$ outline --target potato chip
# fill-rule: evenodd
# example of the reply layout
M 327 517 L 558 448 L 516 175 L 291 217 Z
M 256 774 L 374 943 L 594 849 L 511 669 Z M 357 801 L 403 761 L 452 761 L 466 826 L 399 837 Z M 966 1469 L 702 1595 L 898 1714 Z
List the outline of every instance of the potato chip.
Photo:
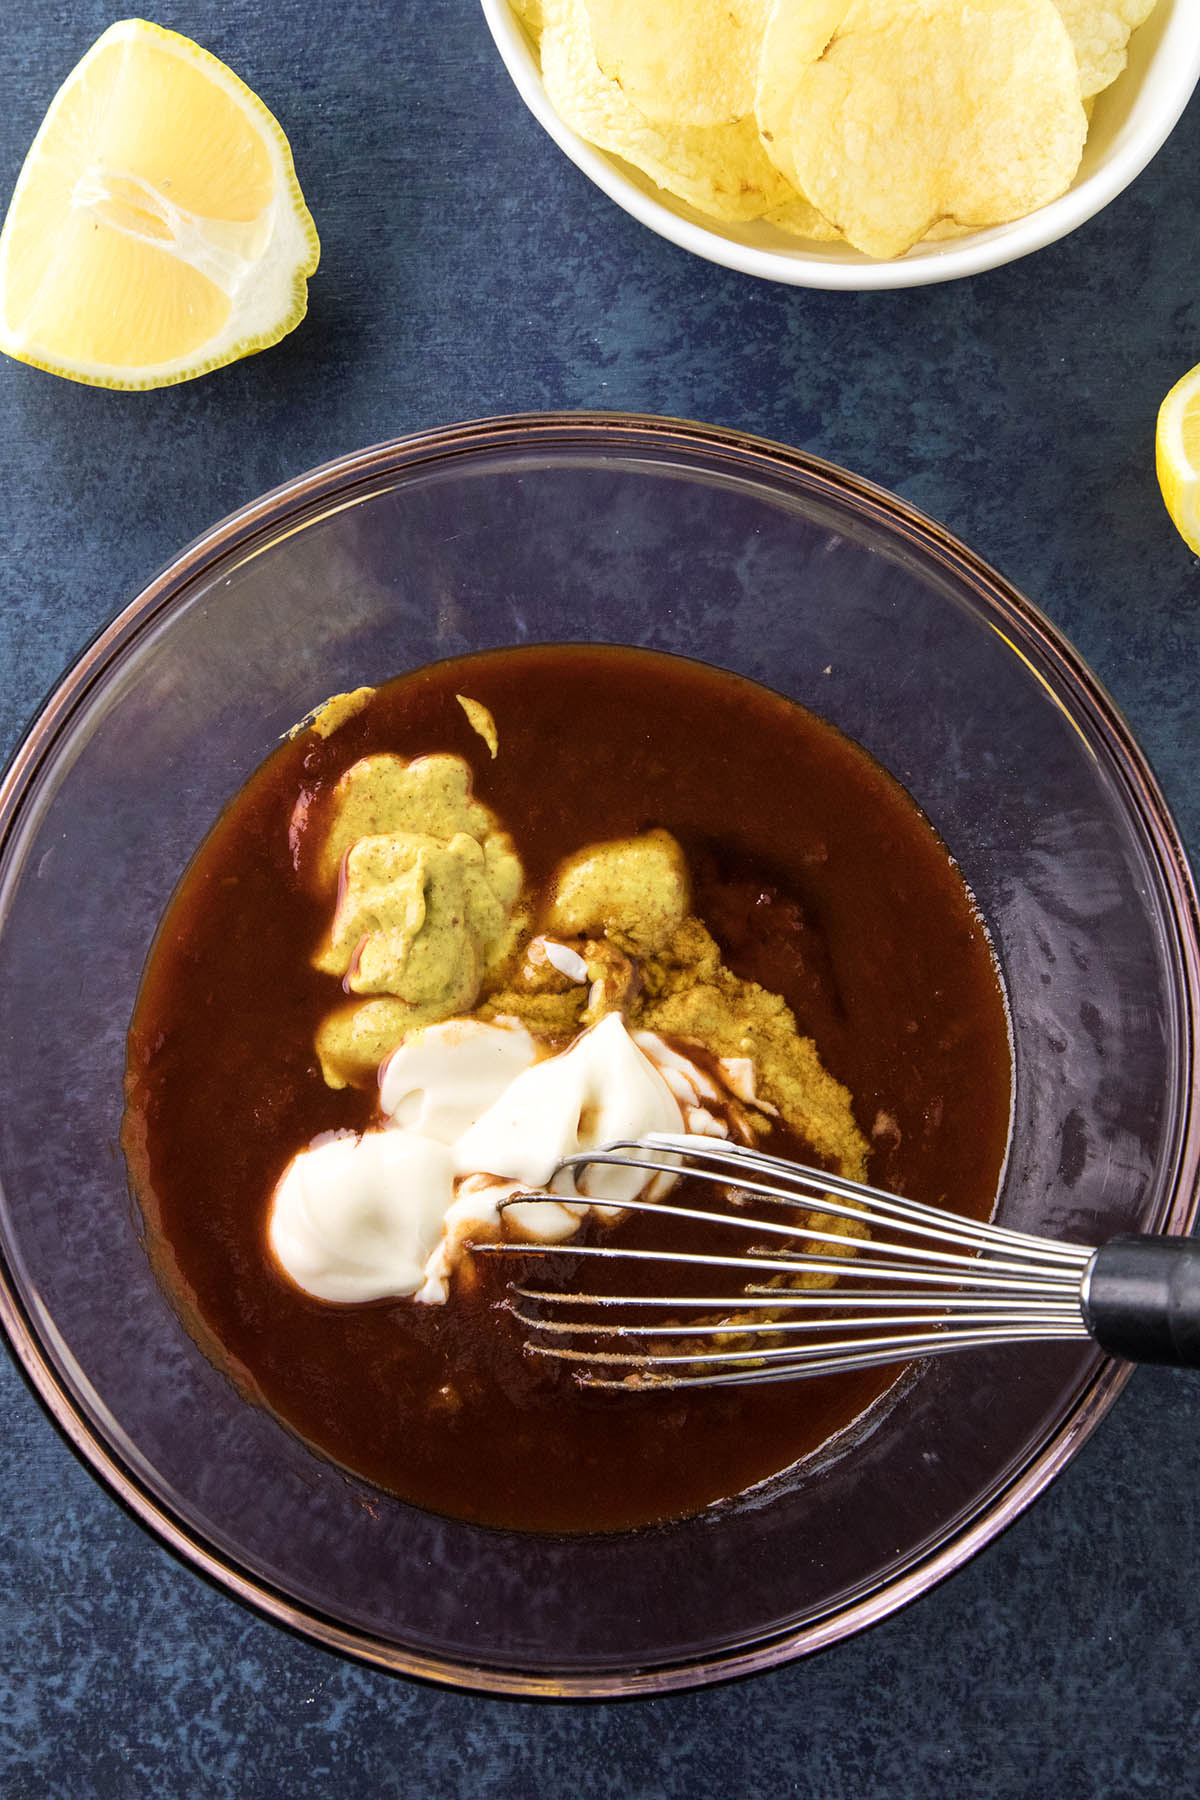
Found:
M 619 83 L 629 99 L 648 120 L 675 126 L 709 126 L 734 123 L 752 112 L 762 36 L 771 0 L 672 0 L 656 7 L 643 0 L 585 0 L 597 63 L 604 73 Z
M 974 227 L 961 224 L 951 218 L 943 217 L 932 225 L 920 241 L 924 243 L 954 240 L 968 234 Z
M 832 242 L 843 237 L 799 191 L 798 177 L 787 151 L 787 130 L 796 88 L 806 67 L 822 54 L 850 7 L 853 0 L 774 0 L 764 33 L 754 106 L 760 134 L 768 155 L 796 191 L 799 199 L 784 209 L 785 217 L 771 220 L 785 230 L 794 230 L 789 219 L 813 223 L 812 231 L 796 226 L 796 234 Z
M 764 222 L 775 226 L 786 233 L 813 241 L 830 243 L 842 241 L 842 233 L 819 213 L 812 203 L 797 193 L 793 199 L 768 209 L 762 216 Z
M 510 0 L 513 11 L 535 41 L 540 37 L 544 24 L 544 18 L 541 0 Z
M 1024 216 L 1067 190 L 1078 166 L 1086 131 L 1075 52 L 1054 0 L 992 0 L 987 7 L 962 0 L 854 0 L 825 52 L 799 75 L 786 123 L 774 138 L 770 154 L 794 185 L 863 252 L 878 258 L 901 256 L 943 216 L 974 227 Z
M 765 26 L 753 107 L 768 151 L 777 136 L 785 136 L 795 91 L 806 67 L 821 56 L 852 6 L 853 0 L 774 0 Z
M 1128 41 L 1133 31 L 1144 22 L 1154 8 L 1156 0 L 1055 0 L 1068 30 L 1077 56 L 1082 95 L 1086 98 L 1101 91 L 1112 83 L 1126 66 Z
M 727 125 L 707 127 L 668 127 L 647 119 L 629 99 L 618 82 L 603 73 L 596 62 L 584 0 L 542 0 L 546 23 L 541 43 L 542 74 L 548 97 L 565 124 L 596 146 L 633 164 L 660 186 L 707 215 L 729 222 L 746 221 L 795 198 L 792 189 L 764 152 L 753 114 Z

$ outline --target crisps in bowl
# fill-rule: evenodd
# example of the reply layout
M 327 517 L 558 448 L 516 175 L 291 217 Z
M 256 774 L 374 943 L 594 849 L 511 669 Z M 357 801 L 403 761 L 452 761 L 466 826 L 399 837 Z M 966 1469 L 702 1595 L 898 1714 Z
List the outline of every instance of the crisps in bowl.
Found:
M 770 208 L 761 217 L 765 222 L 788 234 L 818 242 L 835 242 L 841 240 L 843 234 L 804 197 L 797 192 L 791 199 Z
M 1085 99 L 1108 87 L 1126 66 L 1128 41 L 1134 29 L 1147 20 L 1156 0 L 1055 0 L 1069 32 L 1079 65 L 1081 91 Z
M 1077 175 L 1094 97 L 1122 71 L 1131 34 L 1151 13 L 1156 0 L 674 0 L 653 8 L 641 0 L 510 0 L 539 48 L 545 92 L 564 123 L 599 149 L 623 160 L 696 212 L 734 225 L 756 220 L 816 243 L 844 239 L 872 259 L 896 259 L 919 241 L 951 238 L 1023 217 L 1065 193 Z
M 854 0 L 826 49 L 802 70 L 769 151 L 796 187 L 862 251 L 879 258 L 901 256 L 942 218 L 977 227 L 1021 217 L 1067 190 L 1078 167 L 1087 130 L 1075 54 L 1061 15 L 1053 0 Z
M 775 139 L 785 135 L 798 83 L 809 65 L 822 55 L 853 4 L 853 0 L 773 0 L 763 33 L 754 101 L 754 108 L 764 142 L 770 147 Z
M 635 165 L 659 185 L 707 215 L 726 221 L 748 221 L 796 198 L 790 185 L 765 152 L 752 113 L 730 124 L 706 126 L 652 122 L 628 97 L 620 83 L 603 72 L 596 59 L 585 0 L 542 0 L 545 24 L 541 40 L 542 73 L 548 96 L 562 119 L 589 142 Z
M 585 0 L 597 63 L 647 119 L 674 125 L 708 126 L 733 123 L 752 113 L 762 35 L 772 0 L 672 0 L 663 6 L 648 6 L 644 0 Z

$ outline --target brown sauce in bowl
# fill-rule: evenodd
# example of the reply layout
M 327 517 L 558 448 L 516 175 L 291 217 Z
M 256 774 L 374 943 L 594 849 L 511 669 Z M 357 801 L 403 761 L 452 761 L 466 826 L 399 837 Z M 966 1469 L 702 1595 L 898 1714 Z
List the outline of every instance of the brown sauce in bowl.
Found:
M 426 668 L 382 686 L 363 710 L 325 740 L 308 731 L 280 746 L 228 807 L 186 874 L 158 932 L 130 1031 L 124 1142 L 154 1264 L 188 1327 L 221 1368 L 319 1451 L 378 1486 L 433 1511 L 508 1527 L 556 1531 L 612 1530 L 687 1515 L 786 1469 L 852 1421 L 896 1379 L 895 1369 L 722 1391 L 621 1394 L 580 1390 L 567 1371 L 530 1356 L 501 1301 L 513 1271 L 507 1258 L 473 1258 L 445 1308 L 395 1300 L 343 1308 L 306 1297 L 274 1265 L 265 1238 L 270 1193 L 290 1158 L 320 1131 L 368 1125 L 374 1096 L 325 1086 L 313 1050 L 314 1031 L 340 989 L 310 965 L 328 910 L 304 877 L 303 833 L 344 768 L 368 753 L 457 752 L 472 766 L 476 792 L 511 832 L 532 889 L 547 883 L 560 859 L 586 843 L 664 826 L 682 843 L 693 873 L 696 911 L 717 938 L 729 968 L 785 997 L 828 1069 L 850 1088 L 875 1182 L 982 1219 L 990 1213 L 1007 1142 L 1011 1070 L 1006 1010 L 986 932 L 948 851 L 903 789 L 853 742 L 802 708 L 742 678 L 661 653 L 594 646 L 548 646 L 491 652 Z M 501 743 L 493 761 L 454 696 L 466 693 L 492 710 Z M 661 1241 L 662 1223 L 636 1219 L 618 1228 L 634 1243 Z M 781 1136 L 771 1148 L 803 1154 Z

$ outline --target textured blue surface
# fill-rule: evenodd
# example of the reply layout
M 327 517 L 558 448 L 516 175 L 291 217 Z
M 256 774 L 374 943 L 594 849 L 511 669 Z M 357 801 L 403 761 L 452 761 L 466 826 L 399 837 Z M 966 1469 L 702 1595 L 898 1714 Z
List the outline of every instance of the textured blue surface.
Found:
M 523 112 L 471 1 L 350 0 L 335 9 L 313 0 L 183 0 L 158 17 L 228 59 L 281 116 L 324 244 L 307 323 L 279 349 L 185 387 L 135 397 L 78 388 L 8 362 L 0 368 L 0 753 L 8 752 L 44 692 L 92 634 L 192 535 L 265 488 L 356 445 L 457 418 L 540 407 L 613 407 L 696 418 L 772 436 L 831 458 L 896 490 L 959 533 L 1064 626 L 1118 700 L 1152 759 L 1193 853 L 1200 844 L 1200 805 L 1194 781 L 1200 711 L 1200 571 L 1162 513 L 1153 476 L 1153 419 L 1162 394 L 1200 355 L 1195 259 L 1200 102 L 1135 186 L 1074 237 L 1010 268 L 940 288 L 859 297 L 774 288 L 694 260 L 638 227 L 588 184 Z M 1200 1382 L 1188 1375 L 1142 1370 L 1074 1465 L 1008 1533 L 930 1597 L 856 1641 L 758 1679 L 659 1700 L 577 1706 L 503 1702 L 428 1688 L 346 1663 L 264 1622 L 178 1564 L 111 1501 L 62 1443 L 7 1358 L 1 1360 L 0 1790 L 12 1798 L 196 1796 L 242 1800 L 293 1793 L 708 1800 L 731 1795 L 1089 1797 L 1192 1794 L 1197 1790 L 1195 1649 L 1200 1635 Z M 8 191 L 53 88 L 107 22 L 98 4 L 32 0 L 7 20 L 0 56 L 0 189 Z

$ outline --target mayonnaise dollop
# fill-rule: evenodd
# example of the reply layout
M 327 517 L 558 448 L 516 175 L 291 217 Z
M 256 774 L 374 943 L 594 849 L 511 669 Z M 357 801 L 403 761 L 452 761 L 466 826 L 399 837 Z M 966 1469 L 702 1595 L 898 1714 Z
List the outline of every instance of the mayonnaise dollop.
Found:
M 394 1127 L 414 1130 L 448 1145 L 453 1144 L 537 1058 L 537 1047 L 529 1032 L 519 1025 L 500 1026 L 462 1017 L 411 1032 L 383 1064 L 380 1073 L 380 1108 L 386 1120 Z
M 424 1280 L 425 1266 L 441 1239 L 445 1218 L 455 1196 L 452 1154 L 446 1146 L 412 1132 L 370 1131 L 336 1137 L 295 1155 L 274 1191 L 268 1230 L 270 1247 L 285 1273 L 304 1291 L 320 1299 L 344 1304 L 413 1293 Z
M 663 1192 L 674 1178 L 614 1164 L 594 1164 L 577 1174 L 555 1172 L 564 1158 L 605 1142 L 686 1128 L 723 1134 L 727 1127 L 697 1103 L 721 1097 L 712 1079 L 653 1033 L 631 1035 L 615 1012 L 579 1035 L 563 1053 L 538 1060 L 536 1042 L 521 1026 L 456 1018 L 412 1033 L 384 1064 L 381 1075 L 382 1128 L 333 1138 L 296 1154 L 273 1195 L 268 1240 L 283 1272 L 303 1290 L 323 1300 L 346 1303 L 405 1295 L 436 1304 L 447 1299 L 449 1277 L 467 1241 L 501 1234 L 501 1204 L 523 1189 L 552 1187 L 559 1203 L 508 1204 L 502 1227 L 528 1241 L 555 1242 L 571 1235 L 594 1204 L 610 1207 Z
M 565 1052 L 532 1065 L 516 1078 L 495 1103 L 455 1143 L 453 1154 L 458 1173 L 485 1172 L 519 1181 L 532 1188 L 546 1188 L 559 1164 L 568 1156 L 615 1139 L 639 1137 L 649 1131 L 679 1131 L 683 1122 L 681 1107 L 664 1078 L 630 1036 L 620 1015 L 614 1012 L 578 1036 Z M 577 1182 L 568 1171 L 554 1179 L 553 1192 L 619 1203 L 636 1198 L 648 1184 L 644 1170 L 598 1164 L 583 1172 Z

